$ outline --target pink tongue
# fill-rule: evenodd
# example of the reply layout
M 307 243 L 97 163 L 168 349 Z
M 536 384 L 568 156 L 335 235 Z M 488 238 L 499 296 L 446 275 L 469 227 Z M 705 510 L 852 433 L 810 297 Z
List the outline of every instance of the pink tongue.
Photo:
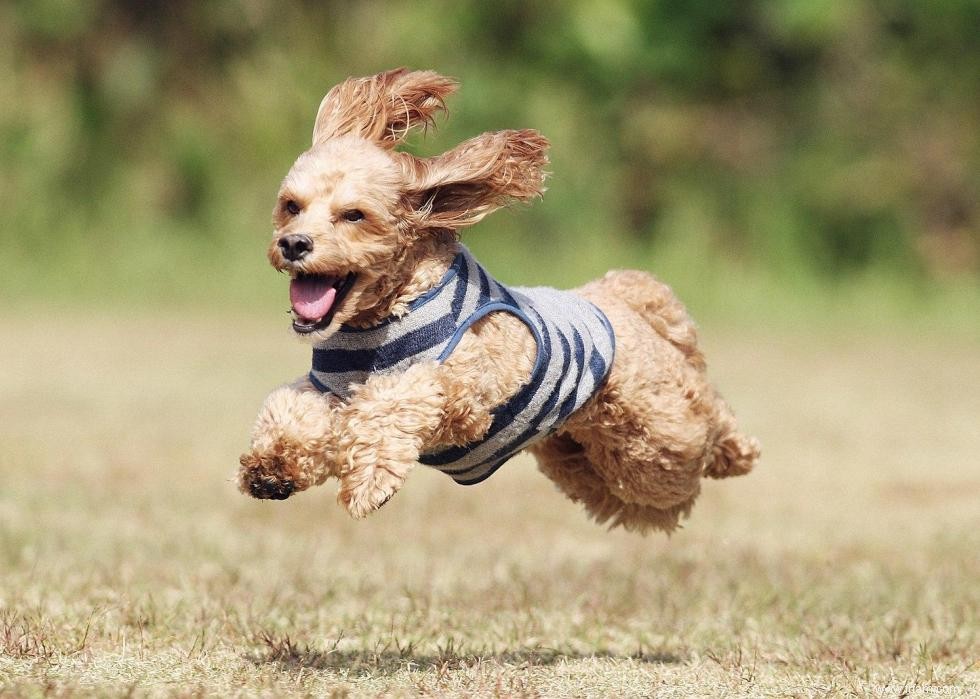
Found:
M 336 289 L 332 286 L 333 278 L 314 276 L 304 276 L 292 280 L 290 284 L 290 299 L 293 310 L 303 319 L 309 321 L 316 321 L 322 319 L 329 311 L 335 299 Z

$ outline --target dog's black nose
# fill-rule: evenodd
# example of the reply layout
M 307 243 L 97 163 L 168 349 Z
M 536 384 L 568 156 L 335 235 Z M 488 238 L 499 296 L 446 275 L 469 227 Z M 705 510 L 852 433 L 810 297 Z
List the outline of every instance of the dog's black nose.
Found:
M 278 241 L 278 245 L 282 252 L 284 258 L 291 261 L 296 261 L 302 258 L 312 251 L 313 247 L 313 241 L 307 234 L 289 234 L 281 237 Z

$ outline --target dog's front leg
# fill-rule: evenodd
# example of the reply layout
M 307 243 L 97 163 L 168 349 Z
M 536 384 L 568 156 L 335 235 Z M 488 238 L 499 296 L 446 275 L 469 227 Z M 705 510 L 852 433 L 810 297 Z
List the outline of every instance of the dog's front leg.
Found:
M 382 506 L 401 486 L 410 470 L 417 462 L 422 448 L 429 445 L 451 417 L 447 415 L 446 384 L 447 378 L 445 368 L 433 362 L 415 364 L 402 374 L 373 376 L 358 390 L 344 411 L 342 430 L 338 437 L 338 452 L 340 475 L 339 500 L 354 518 L 361 518 Z
M 294 493 L 322 483 L 328 477 L 336 474 L 336 419 L 341 403 L 335 396 L 320 393 L 304 375 L 291 384 L 279 387 L 267 397 L 253 427 L 250 450 L 241 456 L 238 482 L 241 492 L 263 499 L 285 499 Z

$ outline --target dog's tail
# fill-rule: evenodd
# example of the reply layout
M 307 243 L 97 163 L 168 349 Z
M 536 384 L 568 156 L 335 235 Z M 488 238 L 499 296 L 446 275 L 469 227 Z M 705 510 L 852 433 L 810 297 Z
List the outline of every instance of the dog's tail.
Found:
M 704 470 L 705 475 L 712 478 L 725 478 L 750 473 L 761 454 L 761 448 L 757 439 L 743 435 L 738 429 L 733 413 L 723 398 L 717 396 L 715 401 L 718 414 L 718 434 Z

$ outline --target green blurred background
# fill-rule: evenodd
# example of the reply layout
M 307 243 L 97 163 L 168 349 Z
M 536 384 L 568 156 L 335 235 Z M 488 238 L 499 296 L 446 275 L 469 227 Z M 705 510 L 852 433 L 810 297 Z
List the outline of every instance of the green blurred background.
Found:
M 0 4 L 0 207 L 3 256 L 0 295 L 17 305 L 286 310 L 285 285 L 263 259 L 275 190 L 294 158 L 307 146 L 316 107 L 327 89 L 344 78 L 404 65 L 437 70 L 461 79 L 462 91 L 450 100 L 451 119 L 409 148 L 428 155 L 484 130 L 535 126 L 553 141 L 550 190 L 534 207 L 494 215 L 464 237 L 496 274 L 506 281 L 574 285 L 614 266 L 645 267 L 674 285 L 697 314 L 712 319 L 857 319 L 859 323 L 923 318 L 973 327 L 980 297 L 980 2 L 973 0 L 789 0 L 778 2 L 584 0 L 580 2 L 279 2 L 260 0 L 146 2 L 27 0 Z

